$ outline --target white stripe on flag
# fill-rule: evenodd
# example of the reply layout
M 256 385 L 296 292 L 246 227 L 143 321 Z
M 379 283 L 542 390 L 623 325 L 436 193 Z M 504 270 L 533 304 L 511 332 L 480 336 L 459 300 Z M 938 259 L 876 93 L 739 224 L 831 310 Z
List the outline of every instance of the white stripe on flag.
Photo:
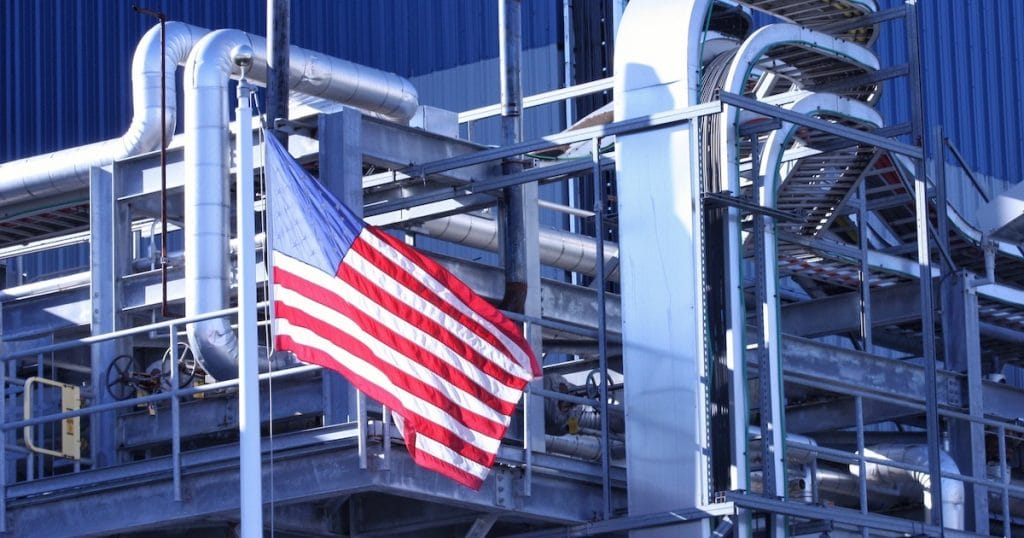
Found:
M 395 396 L 407 410 L 447 430 L 466 442 L 490 454 L 496 454 L 501 441 L 467 427 L 443 410 L 396 385 L 380 370 L 331 341 L 304 327 L 292 325 L 287 319 L 278 319 L 278 334 L 289 336 L 298 343 L 321 350 L 362 378 Z
M 338 330 L 348 334 L 368 347 L 377 357 L 430 386 L 437 389 L 449 400 L 459 406 L 500 424 L 506 424 L 510 421 L 508 416 L 494 409 L 471 394 L 452 384 L 442 376 L 377 339 L 365 331 L 354 321 L 343 314 L 318 302 L 290 289 L 278 287 L 274 298 L 280 302 L 305 312 L 311 316 L 329 324 Z M 335 285 L 342 286 L 340 279 Z M 349 297 L 345 292 L 344 297 Z
M 438 281 L 417 264 L 395 249 L 364 229 L 359 236 L 373 248 L 379 251 L 403 269 L 414 278 L 462 313 L 471 318 L 497 337 L 502 343 L 514 356 L 515 361 L 509 361 L 504 369 L 514 376 L 527 380 L 532 379 L 531 358 L 528 354 L 489 321 L 481 316 L 462 301 L 449 289 Z
M 407 321 L 398 317 L 335 276 L 328 275 L 316 268 L 278 253 L 279 259 L 275 261 L 279 267 L 322 288 L 335 291 L 337 295 L 371 317 L 378 320 L 385 326 L 404 336 L 462 373 L 467 377 L 499 399 L 514 404 L 518 403 L 522 391 L 506 385 L 485 372 L 440 341 Z M 377 272 L 371 280 L 383 288 L 393 288 L 400 285 L 384 273 Z M 437 318 L 444 317 L 450 318 L 436 308 L 430 309 L 425 306 L 411 304 L 410 306 L 427 315 L 436 322 L 441 323 Z M 478 338 L 476 342 L 466 342 L 479 352 L 479 347 L 473 344 L 484 342 Z M 413 294 L 407 289 L 402 287 L 406 294 Z M 463 326 L 452 320 L 458 327 Z

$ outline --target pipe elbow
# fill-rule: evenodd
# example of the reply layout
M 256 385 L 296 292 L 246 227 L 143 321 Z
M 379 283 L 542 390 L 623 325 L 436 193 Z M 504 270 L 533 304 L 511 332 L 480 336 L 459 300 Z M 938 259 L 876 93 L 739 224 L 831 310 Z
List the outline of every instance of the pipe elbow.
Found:
M 226 318 L 217 318 L 198 322 L 189 326 L 188 334 L 190 345 L 206 372 L 218 380 L 234 379 L 238 377 L 238 342 L 236 334 Z

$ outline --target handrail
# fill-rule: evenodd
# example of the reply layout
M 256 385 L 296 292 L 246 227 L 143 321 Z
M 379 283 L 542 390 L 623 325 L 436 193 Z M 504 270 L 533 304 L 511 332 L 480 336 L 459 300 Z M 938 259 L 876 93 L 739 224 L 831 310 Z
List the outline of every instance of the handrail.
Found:
M 561 101 L 610 89 L 614 86 L 614 77 L 608 77 L 567 87 L 544 92 L 523 98 L 523 109 Z M 468 110 L 458 113 L 458 120 L 460 124 L 483 119 L 499 115 L 501 111 L 500 104 L 492 104 Z
M 179 318 L 111 332 L 100 335 L 95 335 L 20 351 L 7 354 L 0 355 L 0 363 L 15 359 L 45 353 L 49 353 L 116 339 L 174 326 L 188 324 L 198 321 L 236 314 L 238 307 L 231 307 L 185 318 Z M 267 301 L 257 304 L 258 308 L 267 306 Z

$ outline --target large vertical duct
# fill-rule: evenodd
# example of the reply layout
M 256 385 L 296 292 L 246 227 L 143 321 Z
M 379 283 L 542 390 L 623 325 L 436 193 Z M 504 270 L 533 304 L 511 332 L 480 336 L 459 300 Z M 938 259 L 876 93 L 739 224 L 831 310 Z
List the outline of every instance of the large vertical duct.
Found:
M 616 161 L 619 219 L 622 328 L 627 439 L 626 455 L 630 514 L 635 515 L 707 504 L 705 392 L 704 347 L 699 196 L 696 127 L 686 122 L 672 127 L 616 137 Z M 700 74 L 700 39 L 712 0 L 633 0 L 625 11 L 616 40 L 614 120 L 620 121 L 697 105 Z M 634 536 L 706 536 L 711 532 L 706 520 L 666 528 L 635 531 Z
M 185 77 L 185 119 L 187 127 L 185 146 L 185 249 L 186 315 L 191 316 L 227 308 L 231 264 L 228 256 L 230 203 L 229 192 L 228 81 L 239 74 L 230 53 L 237 46 L 249 46 L 254 52 L 252 65 L 246 75 L 249 80 L 264 83 L 266 79 L 265 39 L 236 30 L 219 30 L 209 34 L 198 43 L 187 61 Z M 396 120 L 407 121 L 414 113 L 418 105 L 416 90 L 407 80 L 392 74 L 292 46 L 290 53 L 289 87 L 292 91 L 336 101 L 379 113 Z M 238 370 L 237 339 L 228 319 L 220 318 L 189 324 L 189 338 L 196 356 L 210 374 L 219 379 L 235 378 Z
M 0 164 L 0 205 L 7 206 L 33 199 L 39 199 L 79 191 L 87 198 L 90 168 L 108 165 L 116 160 L 158 149 L 161 138 L 161 109 L 160 105 L 161 73 L 161 51 L 160 26 L 156 25 L 144 34 L 135 51 L 131 67 L 133 118 L 126 132 L 118 138 Z M 167 22 L 166 27 L 166 90 L 169 97 L 167 104 L 167 136 L 174 135 L 176 117 L 175 80 L 174 73 L 179 64 L 183 64 L 195 43 L 210 31 L 179 22 Z

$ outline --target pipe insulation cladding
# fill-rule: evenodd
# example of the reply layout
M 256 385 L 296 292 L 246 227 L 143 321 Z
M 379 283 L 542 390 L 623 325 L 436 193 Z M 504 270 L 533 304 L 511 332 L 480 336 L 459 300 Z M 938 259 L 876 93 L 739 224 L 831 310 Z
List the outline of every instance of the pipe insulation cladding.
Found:
M 94 167 L 106 166 L 117 160 L 159 149 L 161 138 L 161 108 L 160 103 L 161 71 L 160 25 L 158 24 L 144 34 L 136 48 L 131 67 L 133 118 L 127 130 L 121 137 L 0 164 L 0 205 L 8 205 L 81 190 L 84 199 L 88 197 L 89 170 Z M 166 22 L 166 28 L 167 138 L 173 137 L 177 115 L 177 105 L 174 73 L 178 66 L 184 64 L 194 46 L 209 30 L 178 22 Z
M 228 82 L 241 74 L 230 56 L 235 47 L 248 46 L 253 50 L 252 64 L 246 71 L 247 80 L 265 84 L 267 74 L 266 43 L 264 38 L 236 30 L 227 29 L 211 32 L 198 42 L 186 62 L 184 99 L 185 119 L 185 249 L 186 315 L 190 317 L 229 307 L 228 293 L 231 283 L 229 249 L 230 233 L 230 151 L 228 121 Z M 418 93 L 409 81 L 396 75 L 291 46 L 288 84 L 290 91 L 318 97 L 378 113 L 394 121 L 408 122 L 418 107 Z M 189 339 L 196 356 L 209 374 L 220 380 L 235 378 L 238 373 L 238 338 L 226 317 L 194 323 L 188 326 Z

